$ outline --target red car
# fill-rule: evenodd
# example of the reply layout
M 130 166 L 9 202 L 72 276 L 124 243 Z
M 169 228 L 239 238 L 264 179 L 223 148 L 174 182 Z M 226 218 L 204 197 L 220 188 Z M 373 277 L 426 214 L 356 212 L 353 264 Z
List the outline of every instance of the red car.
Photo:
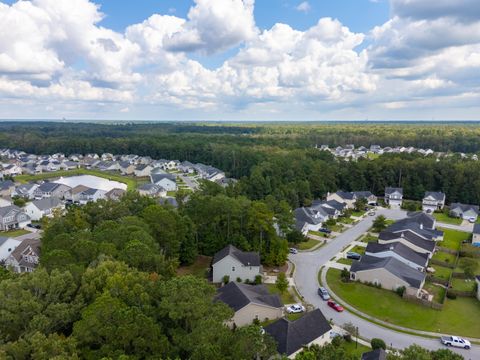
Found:
M 332 308 L 338 312 L 343 312 L 344 310 L 344 308 L 343 307 L 332 300 L 329 300 L 327 303 L 328 306 Z

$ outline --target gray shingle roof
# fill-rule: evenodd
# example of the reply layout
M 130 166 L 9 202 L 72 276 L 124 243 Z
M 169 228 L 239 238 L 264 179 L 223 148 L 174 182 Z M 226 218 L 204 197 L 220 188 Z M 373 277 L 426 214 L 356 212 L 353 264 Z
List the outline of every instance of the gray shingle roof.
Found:
M 239 261 L 246 266 L 260 266 L 260 256 L 258 252 L 244 252 L 232 245 L 227 245 L 227 246 L 215 254 L 213 260 L 212 264 L 216 263 L 224 258 L 229 255 L 235 258 Z
M 471 205 L 459 203 L 452 203 L 450 206 L 450 211 L 455 211 L 461 213 L 467 212 L 467 211 L 471 210 L 478 214 L 479 212 L 479 206 L 475 205 Z
M 425 266 L 428 260 L 428 254 L 424 253 L 419 253 L 414 251 L 407 246 L 399 242 L 392 243 L 388 244 L 382 244 L 371 242 L 369 242 L 365 250 L 365 252 L 377 254 L 382 252 L 391 251 L 405 259 L 423 267 Z
M 277 343 L 277 351 L 281 354 L 291 355 L 300 349 L 305 345 L 307 345 L 316 339 L 327 333 L 331 330 L 331 326 L 325 317 L 319 309 L 314 309 L 316 310 L 307 313 L 300 318 L 294 321 L 290 321 L 283 318 L 265 327 L 265 331 L 273 337 Z
M 354 194 L 356 198 L 361 198 L 359 199 L 365 198 L 365 199 L 369 197 L 374 196 L 370 191 L 354 191 L 353 194 Z
M 395 192 L 398 192 L 403 195 L 403 188 L 386 187 L 385 190 L 385 194 L 388 195 L 389 195 Z
M 167 179 L 172 180 L 170 181 L 176 182 L 176 176 L 171 174 L 152 174 L 151 177 L 153 183 L 156 183 L 166 178 Z
M 390 240 L 394 240 L 402 238 L 414 245 L 415 245 L 427 251 L 432 252 L 435 248 L 436 244 L 434 240 L 426 240 L 420 237 L 412 232 L 407 230 L 405 231 L 395 233 L 383 230 L 379 235 L 379 240 L 383 240 L 387 241 Z
M 11 211 L 14 210 L 17 212 L 21 212 L 21 209 L 18 207 L 14 205 L 10 205 L 5 207 L 0 207 L 0 217 L 3 217 Z
M 50 182 L 45 182 L 39 186 L 37 190 L 43 192 L 48 193 L 53 191 L 61 185 L 61 184 Z
M 392 274 L 408 283 L 411 286 L 415 288 L 419 288 L 424 280 L 426 275 L 422 272 L 411 267 L 393 257 L 381 258 L 377 258 L 372 256 L 364 255 L 360 261 L 354 261 L 350 269 L 351 272 L 379 269 L 383 268 Z
M 317 211 L 324 216 L 328 216 L 328 214 L 323 208 L 319 207 L 314 210 L 309 208 L 301 207 L 303 208 L 298 208 L 294 210 L 294 215 L 296 222 L 296 229 L 301 230 L 306 222 L 307 224 L 317 225 L 322 223 L 322 218 L 315 217 L 313 211 Z
M 60 201 L 59 199 L 53 197 L 51 198 L 44 198 L 39 200 L 35 200 L 31 203 L 36 206 L 39 209 L 43 211 L 44 210 L 51 209 L 59 206 L 61 202 Z
M 251 303 L 277 308 L 283 307 L 280 297 L 276 294 L 270 294 L 269 290 L 263 285 L 251 285 L 234 282 L 231 282 L 217 290 L 217 294 L 215 299 L 223 302 L 233 309 L 235 311 L 237 311 Z
M 387 357 L 386 351 L 382 349 L 375 349 L 375 350 L 368 352 L 362 354 L 362 356 L 361 360 L 385 360 L 387 359 L 386 355 Z
M 0 181 L 0 190 L 7 190 L 12 187 L 14 186 L 14 182 L 10 180 Z
M 445 194 L 441 192 L 437 192 L 427 191 L 425 194 L 424 198 L 429 197 L 431 197 L 438 201 L 444 201 L 445 199 Z
M 480 223 L 479 225 L 478 223 L 474 225 L 473 229 L 473 233 L 476 234 L 480 234 Z

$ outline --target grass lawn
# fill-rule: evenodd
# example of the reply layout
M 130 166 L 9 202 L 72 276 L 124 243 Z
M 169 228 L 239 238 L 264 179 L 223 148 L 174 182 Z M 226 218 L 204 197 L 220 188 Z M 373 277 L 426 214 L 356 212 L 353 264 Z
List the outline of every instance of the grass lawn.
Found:
M 372 349 L 366 346 L 359 343 L 358 343 L 357 347 L 354 340 L 350 341 L 352 342 L 343 341 L 341 347 L 346 350 L 347 354 L 352 355 L 356 358 L 360 359 L 363 353 L 371 351 Z
M 440 228 L 444 233 L 444 240 L 438 243 L 439 246 L 447 248 L 458 251 L 459 250 L 463 240 L 468 240 L 470 236 L 470 233 L 456 230 Z
M 471 279 L 465 279 L 453 278 L 451 284 L 454 290 L 463 291 L 473 291 L 475 286 L 475 281 Z
M 453 270 L 449 268 L 437 265 L 431 265 L 435 270 L 435 272 L 433 274 L 434 276 L 442 279 L 447 280 L 450 278 L 450 274 L 451 274 Z
M 454 218 L 449 216 L 448 214 L 442 213 L 433 213 L 433 215 L 438 222 L 440 222 L 448 224 L 459 225 L 462 223 L 462 219 L 458 218 Z
M 351 224 L 355 221 L 350 217 L 339 217 L 338 220 L 338 222 L 345 224 Z
M 167 196 L 174 197 L 175 197 L 176 193 L 176 191 L 167 191 Z
M 17 229 L 19 230 L 13 230 L 5 232 L 5 231 L 0 232 L 0 237 L 17 237 L 22 235 L 29 234 L 30 232 L 26 230 L 22 229 Z
M 316 236 L 325 237 L 325 238 L 329 235 L 327 234 L 322 232 L 310 230 L 308 233 Z
M 22 183 L 27 183 L 33 181 L 43 180 L 58 177 L 64 177 L 80 175 L 89 175 L 96 176 L 107 179 L 120 182 L 126 184 L 128 190 L 133 190 L 137 188 L 139 181 L 132 177 L 126 177 L 116 173 L 104 172 L 98 170 L 78 169 L 73 170 L 69 170 L 52 172 L 33 175 L 20 175 L 15 177 L 15 181 Z
M 309 240 L 305 242 L 301 242 L 296 245 L 296 248 L 300 250 L 308 250 L 319 244 L 321 241 L 313 239 L 307 239 Z
M 280 292 L 276 286 L 276 284 L 265 284 L 266 288 L 267 287 L 271 294 L 278 294 L 282 300 L 283 304 L 291 304 L 296 303 L 296 299 L 290 291 L 290 289 L 289 289 L 282 294 Z
M 337 223 L 337 224 L 330 226 L 328 226 L 328 230 L 329 229 L 333 232 L 342 232 L 344 230 L 344 226 L 341 224 Z
M 359 217 L 364 215 L 366 211 L 353 211 L 351 214 L 352 216 Z
M 438 251 L 433 255 L 432 259 L 445 262 L 453 265 L 455 263 L 456 257 L 455 255 L 447 253 L 440 251 L 436 250 Z
M 361 240 L 363 242 L 367 242 L 365 243 L 372 242 L 376 242 L 378 241 L 378 237 L 376 236 L 370 235 L 372 234 L 367 233 Z
M 469 337 L 479 337 L 480 331 L 480 322 L 478 318 L 480 314 L 480 302 L 473 298 L 458 298 L 454 300 L 447 299 L 442 310 L 436 310 L 405 301 L 392 291 L 370 287 L 356 282 L 344 283 L 340 281 L 340 270 L 328 269 L 327 280 L 330 287 L 336 295 L 356 309 L 389 323 L 414 329 L 435 332 L 451 333 Z
M 444 301 L 444 297 L 446 290 L 444 287 L 437 285 L 434 284 L 427 281 L 426 280 L 424 287 L 424 289 L 428 291 L 430 294 L 434 295 L 434 301 L 438 303 L 442 303 Z
M 336 261 L 337 262 L 343 264 L 350 265 L 354 262 L 352 261 L 354 260 L 345 258 L 341 258 Z
M 186 266 L 180 266 L 177 270 L 177 275 L 182 276 L 188 275 L 192 275 L 201 278 L 206 278 L 207 272 L 210 266 L 211 261 L 211 257 L 199 255 L 196 260 L 192 265 Z
M 290 313 L 292 314 L 287 314 L 286 317 L 288 320 L 293 321 L 294 321 L 300 318 L 305 314 L 303 313 Z
M 356 246 L 354 247 L 349 251 L 355 252 L 361 255 L 364 255 L 365 253 L 365 249 L 367 248 L 360 246 Z

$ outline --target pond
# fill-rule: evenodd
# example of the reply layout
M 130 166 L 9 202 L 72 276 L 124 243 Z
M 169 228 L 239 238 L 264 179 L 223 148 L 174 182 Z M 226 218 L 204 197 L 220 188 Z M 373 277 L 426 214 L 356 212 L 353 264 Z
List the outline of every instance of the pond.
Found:
M 79 185 L 81 185 L 96 189 L 107 191 L 107 192 L 113 189 L 120 189 L 125 190 L 127 189 L 127 185 L 123 183 L 102 178 L 96 176 L 88 175 L 79 175 L 81 176 L 62 177 L 54 182 L 63 184 L 73 188 Z

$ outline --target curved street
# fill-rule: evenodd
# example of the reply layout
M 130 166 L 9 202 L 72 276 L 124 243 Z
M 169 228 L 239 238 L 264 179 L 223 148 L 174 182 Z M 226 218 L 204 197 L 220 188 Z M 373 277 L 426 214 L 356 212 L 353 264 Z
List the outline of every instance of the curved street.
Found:
M 358 327 L 360 336 L 367 339 L 378 338 L 384 339 L 388 346 L 400 349 L 416 344 L 428 349 L 433 349 L 445 348 L 437 339 L 427 338 L 408 334 L 389 329 L 363 319 L 354 314 L 347 311 L 339 313 L 328 307 L 325 301 L 320 298 L 317 293 L 318 286 L 318 273 L 321 267 L 325 264 L 339 252 L 349 244 L 365 233 L 372 225 L 374 218 L 379 215 L 383 215 L 388 218 L 396 220 L 406 217 L 406 212 L 402 210 L 388 209 L 382 209 L 378 208 L 376 212 L 376 216 L 367 216 L 354 226 L 330 241 L 325 245 L 314 251 L 308 252 L 300 252 L 297 254 L 290 254 L 289 258 L 295 265 L 294 281 L 299 292 L 306 301 L 322 311 L 327 319 L 332 319 L 335 324 L 340 325 L 350 322 Z M 471 350 L 453 349 L 469 360 L 480 359 L 480 347 L 474 344 Z

